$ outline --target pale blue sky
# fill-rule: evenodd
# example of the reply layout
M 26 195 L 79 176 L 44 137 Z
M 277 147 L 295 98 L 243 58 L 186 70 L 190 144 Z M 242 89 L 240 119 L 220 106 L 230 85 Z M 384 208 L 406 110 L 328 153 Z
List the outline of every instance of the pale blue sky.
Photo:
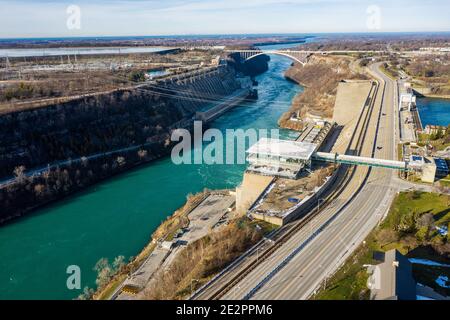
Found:
M 0 0 L 0 38 L 22 37 L 97 36 L 203 34 L 254 33 L 372 32 L 431 31 L 450 31 L 450 0 L 381 0 L 377 1 L 355 0 L 70 0 Z M 71 4 L 77 5 L 81 10 L 81 29 L 68 29 L 66 24 L 68 16 L 66 9 Z M 374 5 L 380 9 L 379 29 L 374 30 L 369 28 L 367 22 L 371 15 L 366 11 Z

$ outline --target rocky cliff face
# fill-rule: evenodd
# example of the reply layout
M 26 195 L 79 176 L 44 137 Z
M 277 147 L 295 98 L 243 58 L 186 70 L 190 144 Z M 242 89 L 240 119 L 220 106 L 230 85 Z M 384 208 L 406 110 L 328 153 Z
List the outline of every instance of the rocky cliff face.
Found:
M 311 115 L 319 116 L 328 119 L 332 118 L 338 83 L 345 79 L 366 79 L 366 77 L 357 73 L 350 68 L 351 59 L 347 57 L 337 56 L 312 56 L 307 65 L 303 66 L 296 64 L 285 73 L 285 77 L 304 86 L 304 91 L 296 96 L 289 111 L 283 114 L 279 121 L 280 127 L 296 130 L 301 130 L 303 126 L 303 122 L 297 122 L 289 120 L 294 114 L 297 118 L 304 119 Z
M 217 73 L 207 74 L 196 79 L 188 78 L 183 81 L 157 86 L 148 86 L 85 98 L 34 110 L 8 114 L 0 117 L 0 177 L 11 176 L 15 167 L 22 165 L 29 169 L 55 162 L 89 155 L 165 139 L 171 128 L 179 122 L 190 118 L 199 108 L 213 100 L 230 94 L 240 87 L 240 83 L 235 79 L 234 71 L 229 68 L 221 68 Z
M 0 222 L 21 214 L 36 206 L 53 200 L 129 168 L 165 155 L 170 149 L 170 136 L 173 129 L 182 127 L 191 128 L 192 118 L 196 111 L 215 100 L 228 95 L 240 88 L 241 84 L 237 81 L 234 68 L 223 66 L 215 70 L 194 76 L 174 79 L 157 85 L 145 85 L 138 88 L 118 91 L 112 93 L 83 98 L 38 109 L 8 114 L 0 116 L 0 181 L 9 179 L 9 183 L 2 183 L 0 189 Z
M 242 61 L 238 53 L 232 53 L 229 57 L 229 64 L 234 67 L 237 71 L 249 76 L 253 77 L 263 73 L 268 70 L 268 62 L 270 61 L 270 57 L 267 55 L 260 55 L 251 59 L 247 61 Z

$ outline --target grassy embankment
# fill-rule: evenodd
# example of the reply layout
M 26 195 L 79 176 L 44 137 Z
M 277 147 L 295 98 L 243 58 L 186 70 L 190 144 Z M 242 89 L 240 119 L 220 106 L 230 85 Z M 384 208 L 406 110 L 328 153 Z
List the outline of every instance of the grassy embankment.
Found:
M 428 135 L 430 134 L 419 134 L 419 140 L 418 144 L 421 146 L 430 145 L 432 145 L 435 150 L 438 151 L 443 150 L 450 146 L 450 125 L 449 125 L 446 130 L 446 134 L 441 134 L 443 133 Z
M 398 71 L 391 65 L 387 63 L 385 63 L 380 66 L 380 70 L 391 79 L 393 80 L 397 80 L 399 76 Z
M 316 115 L 325 118 L 332 118 L 338 83 L 345 79 L 366 79 L 366 77 L 351 70 L 350 65 L 354 59 L 347 56 L 329 56 L 323 57 L 313 56 L 310 60 L 307 65 L 303 66 L 296 64 L 287 71 L 285 75 L 287 78 L 298 83 L 304 87 L 304 91 L 296 96 L 289 111 L 283 114 L 279 121 L 279 126 L 290 129 L 302 130 L 302 122 L 292 121 L 290 119 L 293 114 L 298 114 L 301 119 L 305 118 L 309 115 Z
M 364 244 L 359 247 L 328 282 L 326 288 L 321 290 L 313 299 L 334 300 L 354 299 L 369 299 L 369 291 L 367 287 L 368 274 L 363 266 L 365 264 L 377 264 L 372 258 L 375 251 L 387 251 L 393 249 L 397 249 L 403 254 L 410 258 L 418 258 L 429 259 L 445 263 L 450 263 L 450 235 L 444 236 L 439 234 L 435 226 L 448 226 L 450 222 L 450 196 L 429 193 L 409 192 L 399 194 L 394 201 L 387 217 L 367 238 Z M 440 274 L 450 277 L 450 268 L 434 267 L 413 264 L 413 273 L 416 281 L 434 288 L 437 292 L 450 295 L 450 290 L 438 286 L 435 281 Z

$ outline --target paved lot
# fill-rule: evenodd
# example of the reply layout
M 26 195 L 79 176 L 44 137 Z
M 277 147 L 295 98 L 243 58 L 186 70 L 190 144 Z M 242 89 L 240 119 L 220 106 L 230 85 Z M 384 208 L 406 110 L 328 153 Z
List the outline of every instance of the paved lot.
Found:
M 178 253 L 184 246 L 205 236 L 215 227 L 226 221 L 228 213 L 228 209 L 234 205 L 235 201 L 235 196 L 231 195 L 211 194 L 198 206 L 187 215 L 190 221 L 189 227 L 185 231 L 182 236 L 173 240 L 177 243 L 174 249 L 168 250 L 158 246 L 135 273 L 134 273 L 126 280 L 122 286 L 129 285 L 139 288 L 143 288 L 148 287 L 152 280 L 152 276 L 160 269 L 169 267 L 172 262 Z M 131 295 L 124 292 L 120 293 L 116 300 L 131 300 L 144 298 L 145 289 L 142 289 L 140 293 L 136 295 Z
M 414 123 L 409 123 L 409 121 L 413 119 L 413 115 L 411 111 L 404 110 L 400 112 L 400 119 L 401 137 L 401 141 L 404 142 L 415 142 L 416 140 L 415 127 Z
M 230 195 L 220 195 L 212 194 L 207 198 L 196 208 L 188 215 L 190 222 L 188 229 L 190 230 L 182 235 L 179 239 L 180 241 L 189 243 L 197 240 L 207 235 L 210 231 L 221 219 L 224 215 L 228 213 L 228 208 L 232 207 L 235 202 L 235 197 Z

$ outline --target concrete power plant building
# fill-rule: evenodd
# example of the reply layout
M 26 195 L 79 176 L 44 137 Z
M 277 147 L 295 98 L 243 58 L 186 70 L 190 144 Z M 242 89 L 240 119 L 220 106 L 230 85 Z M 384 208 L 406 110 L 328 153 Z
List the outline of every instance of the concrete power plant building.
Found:
M 248 171 L 258 173 L 264 175 L 276 176 L 285 178 L 296 179 L 304 168 L 311 166 L 311 157 L 319 145 L 313 143 L 273 139 L 263 138 L 247 150 L 247 159 L 249 163 Z

